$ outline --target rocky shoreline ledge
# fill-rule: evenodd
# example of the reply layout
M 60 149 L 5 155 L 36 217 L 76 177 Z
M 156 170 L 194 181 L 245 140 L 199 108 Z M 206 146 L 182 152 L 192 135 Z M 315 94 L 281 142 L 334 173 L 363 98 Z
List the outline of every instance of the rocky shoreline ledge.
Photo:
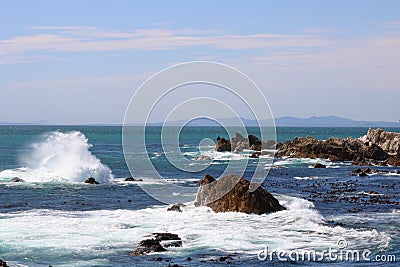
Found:
M 224 138 L 217 137 L 216 151 L 223 152 L 227 151 L 230 152 L 239 153 L 246 149 L 256 151 L 249 157 L 256 158 L 269 152 L 264 150 L 276 149 L 275 157 L 280 158 L 284 157 L 295 158 L 315 158 L 328 159 L 334 162 L 341 161 L 351 161 L 355 165 L 400 166 L 400 133 L 390 132 L 379 129 L 369 129 L 365 136 L 358 138 L 342 138 L 332 137 L 326 140 L 318 140 L 312 137 L 297 137 L 290 141 L 283 143 L 271 141 L 271 140 L 262 141 L 253 135 L 249 135 L 247 139 L 237 132 L 231 141 Z

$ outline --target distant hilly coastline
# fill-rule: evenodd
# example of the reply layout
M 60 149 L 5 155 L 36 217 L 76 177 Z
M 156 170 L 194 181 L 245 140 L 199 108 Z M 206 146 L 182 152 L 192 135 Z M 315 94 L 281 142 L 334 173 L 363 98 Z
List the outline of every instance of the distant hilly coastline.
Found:
M 359 121 L 331 115 L 333 116 L 314 116 L 307 118 L 302 118 L 286 116 L 275 118 L 275 125 L 278 127 L 370 127 L 374 128 L 379 127 L 388 127 L 386 128 L 400 127 L 400 121 L 395 122 L 387 121 Z M 23 123 L 19 122 L 0 122 L 0 125 L 63 125 L 61 124 L 57 124 L 42 120 L 42 121 L 27 122 Z M 191 126 L 216 126 L 216 123 L 208 119 L 197 119 L 186 125 Z M 241 126 L 236 122 L 239 120 L 232 118 L 223 118 L 218 121 L 225 126 Z M 245 126 L 258 126 L 257 121 L 249 119 L 241 118 Z M 118 126 L 121 124 L 103 124 L 93 123 L 91 124 L 78 124 L 76 125 L 93 126 Z M 168 124 L 172 126 L 180 126 L 185 121 L 175 121 Z M 156 123 L 149 123 L 148 126 L 162 126 L 163 122 L 158 122 Z M 261 124 L 270 122 L 271 121 L 262 120 Z M 75 124 L 67 124 L 71 126 Z

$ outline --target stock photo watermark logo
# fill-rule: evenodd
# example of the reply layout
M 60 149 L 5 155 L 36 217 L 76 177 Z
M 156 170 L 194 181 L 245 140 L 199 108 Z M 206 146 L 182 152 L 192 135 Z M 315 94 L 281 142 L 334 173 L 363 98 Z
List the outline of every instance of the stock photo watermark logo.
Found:
M 396 255 L 392 254 L 378 254 L 374 255 L 371 250 L 367 249 L 360 250 L 356 249 L 350 249 L 347 241 L 343 238 L 339 238 L 335 246 L 320 250 L 313 249 L 289 250 L 270 249 L 266 244 L 262 250 L 258 252 L 257 256 L 260 261 L 301 262 L 311 261 L 314 262 L 396 262 Z
M 249 111 L 256 124 L 257 131 L 260 135 L 260 140 L 271 140 L 276 142 L 276 131 L 271 109 L 265 96 L 255 82 L 238 70 L 228 65 L 212 62 L 201 62 L 183 63 L 167 68 L 155 74 L 148 79 L 136 90 L 126 110 L 122 133 L 123 150 L 127 165 L 132 176 L 142 178 L 144 182 L 139 184 L 143 190 L 156 199 L 162 202 L 171 204 L 182 202 L 193 201 L 193 195 L 197 193 L 198 187 L 187 187 L 168 181 L 153 162 L 147 144 L 148 134 L 152 125 L 150 119 L 155 116 L 162 117 L 158 124 L 160 128 L 160 150 L 156 153 L 162 155 L 167 159 L 169 164 L 181 172 L 186 172 L 190 178 L 207 169 L 213 161 L 212 157 L 203 157 L 208 164 L 197 164 L 186 157 L 182 151 L 180 140 L 183 129 L 191 122 L 198 119 L 206 119 L 212 121 L 224 129 L 226 139 L 231 140 L 237 132 L 247 136 L 247 128 L 243 120 L 248 114 L 244 114 L 243 110 Z M 253 191 L 262 184 L 267 175 L 274 156 L 256 166 L 251 178 L 250 190 Z M 241 177 L 245 173 L 249 160 L 229 160 L 222 174 L 218 178 L 234 173 Z M 199 141 L 197 150 L 202 156 L 206 144 L 210 147 L 215 146 L 215 136 L 208 136 Z M 232 189 L 235 184 L 222 190 L 208 199 L 208 204 L 222 197 Z M 202 93 L 201 85 L 215 88 L 216 93 Z M 229 125 L 221 119 L 221 114 L 230 119 Z M 238 108 L 231 103 L 239 103 L 245 108 Z M 189 90 L 194 84 L 198 90 Z

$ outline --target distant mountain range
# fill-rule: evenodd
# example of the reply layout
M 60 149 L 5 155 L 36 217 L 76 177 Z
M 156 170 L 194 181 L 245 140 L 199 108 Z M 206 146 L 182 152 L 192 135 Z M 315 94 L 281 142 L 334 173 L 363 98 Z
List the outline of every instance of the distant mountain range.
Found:
M 286 116 L 275 118 L 275 125 L 278 127 L 376 127 L 400 127 L 400 121 L 396 122 L 384 121 L 358 121 L 346 118 L 335 116 L 314 116 L 307 118 L 301 118 Z M 20 123 L 16 122 L 0 122 L 0 125 L 59 125 L 61 124 L 56 124 L 46 121 L 35 121 L 33 122 Z M 188 126 L 216 126 L 216 123 L 208 119 L 196 119 L 188 124 Z M 226 126 L 240 126 L 237 119 L 231 118 L 222 118 L 224 119 L 219 119 L 220 123 Z M 245 126 L 258 126 L 257 122 L 254 120 L 243 118 L 242 120 Z M 177 126 L 183 125 L 184 121 L 176 121 L 171 123 L 168 125 Z M 88 126 L 92 125 L 96 125 L 100 126 L 105 125 L 113 125 L 117 126 L 119 124 L 83 124 Z M 160 126 L 164 124 L 160 122 L 158 123 L 149 123 L 150 126 Z M 263 120 L 260 124 L 268 123 L 270 125 L 271 121 Z
M 378 121 L 358 121 L 346 118 L 335 116 L 319 116 L 321 117 L 314 116 L 307 118 L 301 118 L 286 116 L 282 117 L 275 118 L 275 125 L 278 127 L 400 127 L 400 122 Z M 211 120 L 205 119 L 196 119 L 187 125 L 194 126 L 216 126 L 217 124 Z M 237 119 L 231 118 L 225 118 L 219 120 L 222 125 L 229 126 L 238 126 Z M 258 125 L 256 120 L 242 119 L 244 126 L 256 126 Z M 171 122 L 170 125 L 182 125 L 183 121 L 177 121 L 175 122 Z M 269 125 L 272 121 L 263 120 L 259 123 Z M 163 123 L 155 123 L 150 125 L 160 126 Z

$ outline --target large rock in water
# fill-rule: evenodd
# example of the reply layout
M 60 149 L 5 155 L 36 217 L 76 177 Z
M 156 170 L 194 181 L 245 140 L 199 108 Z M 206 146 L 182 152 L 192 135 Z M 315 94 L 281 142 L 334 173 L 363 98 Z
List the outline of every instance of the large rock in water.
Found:
M 284 210 L 285 208 L 280 205 L 279 201 L 268 192 L 260 187 L 258 187 L 255 191 L 251 192 L 249 190 L 250 182 L 237 175 L 232 174 L 216 180 L 209 175 L 206 175 L 204 180 L 200 180 L 199 183 L 200 187 L 197 195 L 195 204 L 196 206 L 205 205 L 211 208 L 215 212 L 242 212 L 250 214 L 253 213 L 258 214 L 262 214 Z
M 371 143 L 377 145 L 392 156 L 400 155 L 400 133 L 383 131 L 382 129 L 378 128 L 375 130 L 370 128 L 367 133 L 367 134 L 360 138 L 361 141 L 365 143 Z
M 311 137 L 299 138 L 297 137 L 290 141 L 285 142 L 278 150 L 276 154 L 277 157 L 287 156 L 297 158 L 325 158 L 334 161 L 355 161 L 359 162 L 365 160 L 385 160 L 390 156 L 381 148 L 374 144 L 366 144 L 360 140 L 349 137 L 350 138 L 336 138 L 332 137 L 323 141 L 315 139 Z
M 221 152 L 231 151 L 231 142 L 228 140 L 224 138 L 222 138 L 218 136 L 216 146 L 216 151 Z

